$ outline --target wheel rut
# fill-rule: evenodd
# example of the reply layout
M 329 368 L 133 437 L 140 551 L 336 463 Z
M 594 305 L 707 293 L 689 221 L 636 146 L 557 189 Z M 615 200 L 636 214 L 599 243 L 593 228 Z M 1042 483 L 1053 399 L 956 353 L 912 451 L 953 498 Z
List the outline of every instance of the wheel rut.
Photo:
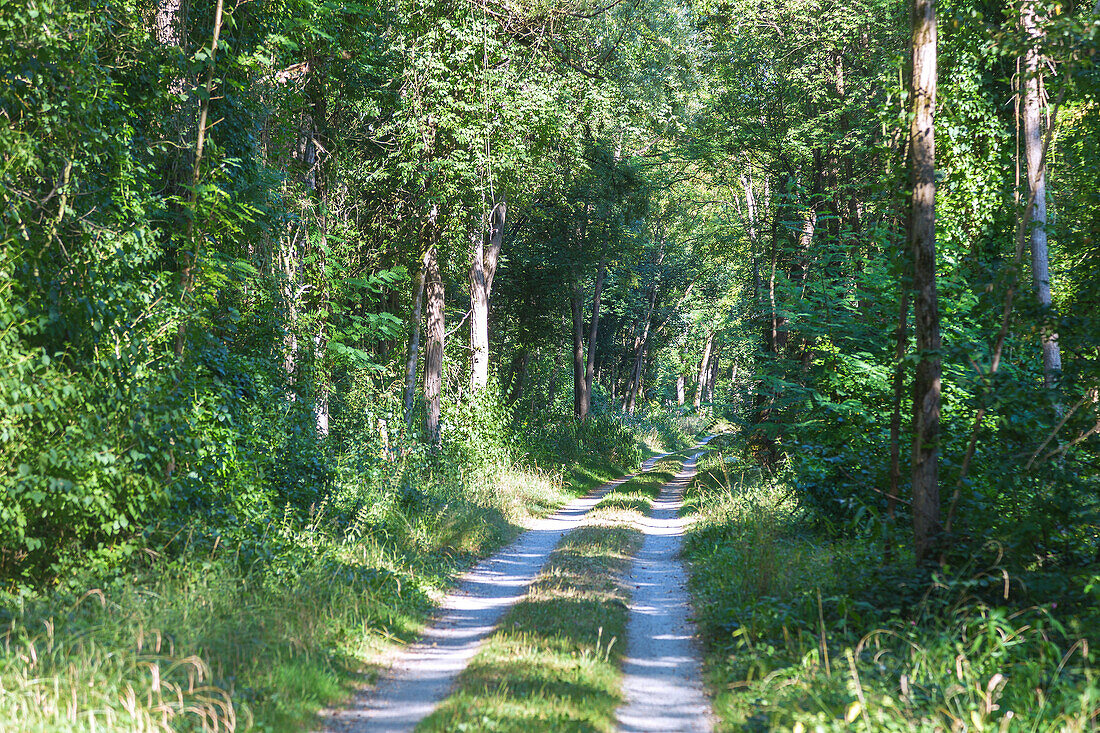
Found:
M 703 686 L 701 656 L 697 647 L 686 574 L 680 558 L 685 522 L 679 515 L 684 489 L 696 472 L 696 463 L 701 453 L 696 453 L 684 463 L 675 479 L 663 487 L 642 530 L 645 534 L 643 545 L 625 581 L 632 594 L 623 667 L 623 691 L 625 703 L 616 711 L 620 729 L 627 733 L 662 733 L 676 731 L 710 731 L 714 728 L 711 707 Z
M 572 501 L 556 513 L 537 522 L 509 546 L 483 561 L 462 576 L 456 588 L 445 597 L 435 618 L 419 639 L 400 653 L 392 667 L 384 672 L 376 685 L 359 693 L 348 708 L 329 714 L 323 728 L 332 733 L 395 733 L 413 730 L 448 694 L 456 678 L 472 659 L 508 609 L 523 597 L 557 545 L 610 490 L 632 478 L 636 473 L 612 481 L 586 496 Z M 650 471 L 662 455 L 644 461 L 639 472 Z

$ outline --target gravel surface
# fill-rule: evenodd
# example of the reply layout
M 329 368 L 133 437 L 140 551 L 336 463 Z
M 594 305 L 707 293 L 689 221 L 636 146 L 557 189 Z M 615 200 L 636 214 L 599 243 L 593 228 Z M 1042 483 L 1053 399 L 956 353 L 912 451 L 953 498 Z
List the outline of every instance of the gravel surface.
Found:
M 401 652 L 393 665 L 374 687 L 361 692 L 347 709 L 330 714 L 324 728 L 333 733 L 350 733 L 364 731 L 391 733 L 410 731 L 448 695 L 456 677 L 464 669 L 507 610 L 522 598 L 558 543 L 610 489 L 630 479 L 632 475 L 609 483 L 585 497 L 572 501 L 554 515 L 538 521 L 512 544 L 479 564 L 463 576 L 456 589 L 445 598 L 434 622 L 417 642 Z M 662 455 L 643 462 L 641 471 L 649 471 Z
M 628 625 L 623 688 L 626 703 L 616 712 L 622 731 L 634 733 L 663 733 L 667 731 L 710 731 L 714 728 L 711 707 L 704 690 L 701 674 L 701 657 L 695 641 L 695 633 L 685 571 L 679 559 L 685 522 L 678 516 L 684 489 L 695 473 L 698 453 L 685 462 L 677 477 L 663 488 L 643 529 L 646 538 L 626 581 L 632 593 Z

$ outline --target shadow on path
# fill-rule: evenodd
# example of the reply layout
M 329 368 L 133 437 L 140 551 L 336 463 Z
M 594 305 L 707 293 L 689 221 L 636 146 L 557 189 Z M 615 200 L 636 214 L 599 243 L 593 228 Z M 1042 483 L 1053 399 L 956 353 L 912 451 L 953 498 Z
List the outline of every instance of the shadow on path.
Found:
M 325 728 L 333 733 L 351 733 L 361 731 L 392 733 L 411 730 L 447 696 L 455 679 L 471 660 L 507 610 L 522 598 L 556 546 L 609 491 L 637 475 L 631 474 L 606 484 L 585 497 L 574 500 L 552 516 L 539 520 L 512 544 L 479 564 L 462 576 L 458 585 L 443 601 L 434 621 L 416 643 L 405 649 L 375 687 L 359 693 L 347 709 L 331 714 L 325 722 Z M 662 455 L 644 461 L 639 472 L 651 470 Z
M 622 731 L 630 733 L 663 733 L 667 731 L 710 731 L 713 727 L 711 708 L 702 684 L 701 659 L 694 640 L 695 634 L 685 572 L 679 558 L 686 521 L 678 516 L 684 490 L 694 475 L 699 452 L 686 461 L 677 477 L 663 487 L 650 515 L 641 528 L 645 535 L 643 546 L 625 581 L 632 593 L 623 680 L 624 705 L 616 712 Z

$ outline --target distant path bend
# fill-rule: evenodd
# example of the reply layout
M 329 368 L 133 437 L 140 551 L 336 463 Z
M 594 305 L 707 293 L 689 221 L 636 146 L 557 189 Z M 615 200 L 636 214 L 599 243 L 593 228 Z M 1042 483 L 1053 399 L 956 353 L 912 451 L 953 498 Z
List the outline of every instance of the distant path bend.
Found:
M 434 621 L 418 641 L 401 652 L 393 666 L 382 675 L 377 685 L 358 694 L 348 709 L 330 714 L 324 724 L 330 733 L 394 733 L 410 731 L 448 695 L 455 679 L 465 668 L 508 609 L 522 598 L 556 546 L 610 490 L 633 477 L 635 473 L 608 483 L 586 496 L 573 500 L 552 516 L 540 520 L 510 545 L 480 563 L 462 577 L 457 587 L 445 597 Z M 662 455 L 644 461 L 638 473 L 651 470 Z
M 710 703 L 703 688 L 701 658 L 696 642 L 686 574 L 679 558 L 685 523 L 679 516 L 684 489 L 695 474 L 699 452 L 689 458 L 673 481 L 663 487 L 648 520 L 641 526 L 645 536 L 642 548 L 624 581 L 632 595 L 627 632 L 623 687 L 625 702 L 617 711 L 620 729 L 627 733 L 659 733 L 687 731 L 712 731 L 714 724 Z

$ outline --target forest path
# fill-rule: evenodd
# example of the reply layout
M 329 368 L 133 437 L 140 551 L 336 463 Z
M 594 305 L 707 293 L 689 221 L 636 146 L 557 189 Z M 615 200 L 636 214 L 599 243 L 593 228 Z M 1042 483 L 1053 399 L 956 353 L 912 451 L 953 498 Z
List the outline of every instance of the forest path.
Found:
M 685 461 L 678 475 L 662 488 L 650 515 L 641 528 L 645 535 L 643 546 L 624 581 L 632 594 L 627 632 L 627 646 L 623 666 L 625 704 L 616 711 L 621 730 L 630 733 L 663 733 L 667 731 L 709 731 L 713 729 L 711 707 L 703 688 L 701 656 L 695 642 L 695 632 L 685 570 L 679 558 L 685 525 L 679 514 L 684 490 L 694 475 L 700 451 Z
M 445 597 L 435 619 L 418 640 L 400 653 L 392 667 L 383 674 L 378 684 L 359 693 L 348 708 L 331 714 L 325 722 L 325 729 L 333 733 L 357 733 L 361 731 L 392 733 L 411 731 L 447 696 L 458 674 L 462 672 L 508 609 L 523 597 L 557 545 L 610 490 L 634 477 L 636 473 L 612 481 L 584 497 L 573 500 L 556 513 L 537 522 L 510 545 L 480 563 L 464 575 L 455 589 Z M 645 460 L 638 473 L 648 472 L 665 454 Z

